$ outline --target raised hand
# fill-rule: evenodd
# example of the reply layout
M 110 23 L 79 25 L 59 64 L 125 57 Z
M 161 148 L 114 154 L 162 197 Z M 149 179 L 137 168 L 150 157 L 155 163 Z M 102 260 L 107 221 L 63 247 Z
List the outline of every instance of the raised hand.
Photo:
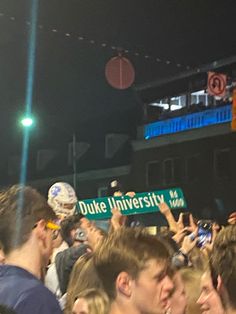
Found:
M 122 214 L 118 208 L 116 207 L 111 210 L 112 214 L 111 220 L 111 224 L 114 230 L 116 230 L 120 228 L 122 226 L 124 226 L 127 219 L 127 216 L 122 215 Z

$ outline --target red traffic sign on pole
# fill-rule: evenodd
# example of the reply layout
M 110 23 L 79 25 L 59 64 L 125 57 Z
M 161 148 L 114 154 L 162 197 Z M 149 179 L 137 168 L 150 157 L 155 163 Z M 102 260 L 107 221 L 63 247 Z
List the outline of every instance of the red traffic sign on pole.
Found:
M 208 94 L 211 95 L 220 97 L 224 97 L 226 92 L 226 90 L 227 76 L 224 74 L 212 72 L 208 72 L 208 86 L 207 91 L 208 89 Z

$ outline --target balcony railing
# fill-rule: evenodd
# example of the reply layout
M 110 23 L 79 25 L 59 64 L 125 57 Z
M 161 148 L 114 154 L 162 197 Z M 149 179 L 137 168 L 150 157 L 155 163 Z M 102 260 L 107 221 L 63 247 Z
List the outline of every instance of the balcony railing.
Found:
M 145 139 L 148 139 L 162 135 L 170 134 L 184 131 L 197 128 L 202 128 L 211 125 L 226 123 L 231 121 L 232 114 L 231 111 L 231 105 L 226 105 L 224 106 L 199 112 L 176 117 L 161 121 L 156 122 L 149 124 L 144 127 L 144 135 Z

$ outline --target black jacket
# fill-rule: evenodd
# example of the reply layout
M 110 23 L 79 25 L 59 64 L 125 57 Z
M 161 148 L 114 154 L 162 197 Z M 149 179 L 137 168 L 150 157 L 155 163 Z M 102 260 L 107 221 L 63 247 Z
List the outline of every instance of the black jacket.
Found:
M 71 247 L 57 254 L 55 259 L 56 269 L 58 277 L 59 284 L 62 295 L 66 292 L 69 281 L 70 275 L 73 267 L 78 258 L 88 252 L 88 246 L 83 244 L 79 245 L 81 246 L 75 247 Z

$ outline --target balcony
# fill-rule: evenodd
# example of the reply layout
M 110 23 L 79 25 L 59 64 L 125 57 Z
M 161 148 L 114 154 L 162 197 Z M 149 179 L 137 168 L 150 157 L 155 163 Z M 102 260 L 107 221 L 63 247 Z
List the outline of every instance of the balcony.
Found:
M 217 107 L 213 109 L 210 109 L 195 113 L 183 115 L 183 116 L 176 117 L 161 121 L 158 121 L 144 126 L 144 137 L 146 140 L 163 135 L 171 134 L 184 131 L 201 128 L 212 125 L 227 123 L 231 121 L 232 114 L 231 111 L 232 106 L 230 104 L 221 107 Z

